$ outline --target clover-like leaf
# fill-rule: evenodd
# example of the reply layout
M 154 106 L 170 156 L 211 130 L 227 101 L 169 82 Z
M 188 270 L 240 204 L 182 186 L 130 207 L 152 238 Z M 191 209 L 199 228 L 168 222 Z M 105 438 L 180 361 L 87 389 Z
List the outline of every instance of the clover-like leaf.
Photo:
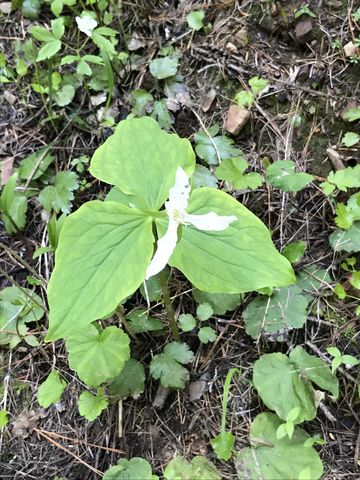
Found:
M 217 336 L 217 335 L 214 329 L 210 327 L 202 327 L 199 329 L 198 336 L 198 337 L 201 343 L 206 344 L 210 342 L 214 342 L 216 340 Z
M 216 175 L 219 179 L 224 180 L 228 182 L 236 189 L 240 190 L 249 188 L 253 190 L 260 186 L 262 183 L 262 179 L 260 173 L 253 172 L 246 174 L 243 172 L 249 167 L 248 163 L 245 158 L 241 157 L 232 157 L 224 160 L 216 170 Z
M 212 307 L 210 303 L 205 302 L 205 303 L 200 304 L 197 308 L 196 313 L 198 317 L 201 321 L 205 321 L 207 320 L 212 316 L 214 312 Z
M 50 405 L 59 401 L 64 390 L 66 388 L 67 382 L 62 379 L 59 374 L 56 370 L 52 370 L 44 382 L 40 385 L 37 396 L 40 406 L 46 408 L 50 406 Z
M 295 285 L 287 288 L 275 289 L 271 297 L 260 295 L 250 302 L 243 314 L 246 327 L 246 333 L 253 338 L 257 338 L 261 334 L 272 334 L 297 328 L 301 328 L 305 323 L 307 316 L 307 308 L 309 300 L 302 292 L 300 288 Z
M 196 327 L 196 319 L 190 314 L 181 314 L 178 319 L 181 329 L 184 332 L 188 332 L 192 330 Z
M 292 161 L 280 160 L 275 162 L 266 168 L 266 178 L 269 183 L 274 186 L 286 192 L 296 192 L 301 190 L 307 186 L 315 178 L 311 175 L 303 172 L 295 172 L 295 163 Z
M 145 373 L 144 368 L 141 363 L 131 357 L 125 364 L 120 374 L 116 377 L 114 379 L 109 386 L 108 390 L 110 395 L 120 399 L 125 399 L 129 397 L 138 398 L 145 388 Z
M 197 10 L 199 11 L 194 11 L 188 14 L 186 17 L 187 22 L 189 27 L 196 31 L 200 31 L 203 26 L 203 21 L 205 17 L 205 14 L 203 10 Z
M 69 213 L 71 205 L 71 201 L 74 199 L 74 195 L 73 191 L 78 187 L 77 176 L 76 172 L 64 171 L 57 174 L 54 180 L 54 185 L 49 185 L 42 190 L 39 195 L 39 200 L 44 209 L 51 213 L 52 209 L 56 212 L 62 211 L 64 213 Z
M 99 332 L 95 326 L 89 325 L 84 331 L 72 337 L 68 338 L 66 344 L 69 356 L 69 364 L 70 368 L 76 371 L 80 379 L 84 381 L 89 387 L 97 387 L 103 383 L 114 378 L 121 372 L 130 356 L 129 339 L 128 335 L 118 328 L 114 326 L 110 326 Z
M 166 345 L 163 353 L 154 356 L 150 364 L 150 370 L 151 374 L 155 379 L 159 379 L 163 387 L 168 388 L 184 388 L 185 384 L 189 377 L 189 371 L 181 365 L 193 361 L 194 355 L 189 349 L 188 345 L 178 342 L 173 342 Z
M 122 300 L 134 292 L 140 285 L 144 279 L 147 266 L 150 262 L 153 250 L 152 219 L 136 209 L 132 209 L 119 203 L 94 201 L 83 205 L 78 211 L 66 218 L 62 230 L 55 258 L 55 267 L 48 286 L 48 297 L 50 308 L 50 318 L 47 339 L 52 340 L 74 334 L 94 321 L 113 311 Z M 86 269 L 83 263 L 86 255 Z
M 108 405 L 108 401 L 104 394 L 104 390 L 99 388 L 96 395 L 94 395 L 87 391 L 81 393 L 78 400 L 78 406 L 80 415 L 91 421 L 95 420 Z
M 349 120 L 347 121 L 352 122 L 360 119 L 360 109 L 359 107 L 355 107 L 348 110 L 342 115 L 342 118 L 345 120 Z
M 341 141 L 347 147 L 351 147 L 360 142 L 360 135 L 354 132 L 346 132 Z
M 238 221 L 232 222 L 224 231 L 206 231 L 195 229 L 192 225 L 183 226 L 181 237 L 168 264 L 179 269 L 199 290 L 217 293 L 236 293 L 249 291 L 268 286 L 283 286 L 294 282 L 293 271 L 287 259 L 278 253 L 272 243 L 269 232 L 261 221 L 242 205 L 230 196 L 221 191 L 205 187 L 196 190 L 192 193 L 187 211 L 192 214 L 205 214 L 211 211 L 223 216 L 224 211 L 237 217 Z M 159 228 L 165 228 L 159 223 Z
M 251 425 L 250 436 L 250 440 L 252 447 L 242 449 L 236 454 L 235 464 L 239 480 L 299 480 L 303 471 L 307 469 L 309 474 L 307 478 L 313 480 L 318 480 L 322 476 L 323 468 L 319 455 L 313 447 L 304 445 L 309 436 L 305 431 L 296 426 L 291 439 L 286 436 L 280 439 L 275 435 L 282 422 L 274 413 L 262 413 L 257 416 Z
M 335 187 L 342 191 L 346 192 L 348 188 L 360 188 L 360 165 L 356 165 L 355 167 L 348 167 L 344 169 L 338 170 L 335 172 L 330 172 L 327 178 L 327 182 L 323 182 L 320 186 L 326 188 L 326 194 L 330 189 L 328 185 Z
M 92 159 L 90 169 L 91 174 L 102 181 L 115 185 L 125 194 L 134 195 L 133 204 L 157 211 L 168 198 L 169 190 L 174 184 L 177 167 L 182 166 L 188 175 L 192 175 L 195 165 L 195 157 L 188 139 L 180 139 L 177 135 L 164 132 L 155 120 L 148 117 L 130 119 L 120 122 L 112 136 L 108 138 L 104 144 L 97 149 Z M 144 172 L 144 175 L 139 175 L 138 172 Z

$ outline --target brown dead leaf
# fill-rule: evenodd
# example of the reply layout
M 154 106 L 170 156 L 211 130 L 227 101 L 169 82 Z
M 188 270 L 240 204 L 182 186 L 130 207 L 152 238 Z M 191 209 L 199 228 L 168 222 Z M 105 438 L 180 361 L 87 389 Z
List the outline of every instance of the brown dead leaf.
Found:
M 5 185 L 12 174 L 13 169 L 14 157 L 6 157 L 1 163 L 0 185 Z
M 244 107 L 239 107 L 233 103 L 229 108 L 226 120 L 225 127 L 228 132 L 234 135 L 238 135 L 238 134 L 248 121 L 251 116 L 251 112 Z
M 203 112 L 207 112 L 211 107 L 217 95 L 216 89 L 211 88 L 205 96 L 204 100 L 202 102 L 201 107 L 203 111 Z
M 13 435 L 24 438 L 28 437 L 32 430 L 36 427 L 38 420 L 46 417 L 48 413 L 45 413 L 44 409 L 40 408 L 33 410 L 24 410 L 19 416 L 12 424 L 12 431 Z

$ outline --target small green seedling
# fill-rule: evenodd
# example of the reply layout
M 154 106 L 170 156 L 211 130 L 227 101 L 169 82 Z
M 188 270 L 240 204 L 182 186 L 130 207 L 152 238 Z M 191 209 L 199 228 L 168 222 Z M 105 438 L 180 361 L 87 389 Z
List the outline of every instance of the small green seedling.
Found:
M 293 409 L 289 411 L 286 418 L 286 422 L 281 424 L 278 428 L 276 432 L 276 435 L 277 439 L 281 439 L 287 435 L 289 439 L 291 439 L 293 435 L 295 427 L 295 422 L 300 412 L 300 407 L 294 407 Z
M 256 76 L 250 79 L 248 83 L 251 90 L 241 90 L 235 95 L 235 100 L 239 108 L 244 107 L 251 107 L 254 105 L 256 98 L 260 97 L 262 94 L 266 93 L 269 87 L 269 81 L 263 78 Z
M 216 333 L 214 329 L 208 326 L 204 326 L 199 328 L 198 333 L 198 337 L 201 343 L 206 344 L 210 342 L 214 342 L 217 337 Z M 197 323 L 195 318 L 190 314 L 183 314 L 179 316 L 179 321 L 180 327 L 183 332 L 187 332 L 191 331 L 195 329 Z M 209 303 L 205 302 L 200 304 L 197 308 L 197 317 L 200 323 L 207 320 L 212 316 L 214 312 L 212 307 Z
M 189 27 L 194 30 L 197 31 L 201 30 L 204 26 L 203 19 L 204 21 L 205 15 L 205 14 L 203 10 L 199 10 L 189 13 L 186 17 L 186 19 Z
M 316 16 L 314 12 L 310 10 L 308 4 L 304 4 L 306 5 L 303 5 L 298 9 L 294 12 L 294 17 L 297 18 L 301 17 L 303 15 L 307 15 L 311 17 L 316 18 Z
M 339 367 L 339 366 L 343 365 L 348 366 L 355 366 L 360 364 L 360 362 L 356 357 L 349 355 L 345 354 L 343 355 L 340 350 L 336 347 L 329 347 L 325 350 L 333 357 L 331 365 L 333 375 Z

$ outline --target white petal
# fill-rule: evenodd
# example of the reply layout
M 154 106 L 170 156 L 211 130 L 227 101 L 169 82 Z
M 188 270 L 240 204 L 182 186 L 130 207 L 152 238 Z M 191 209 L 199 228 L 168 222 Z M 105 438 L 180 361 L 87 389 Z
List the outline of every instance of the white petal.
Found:
M 98 24 L 97 21 L 90 16 L 86 15 L 82 17 L 76 16 L 75 19 L 77 24 L 80 31 L 84 33 L 88 36 L 90 37 L 92 35 L 92 31 L 96 28 L 97 24 Z
M 175 183 L 173 187 L 169 191 L 169 199 L 165 205 L 166 209 L 171 216 L 174 211 L 183 212 L 187 208 L 190 192 L 190 186 L 187 174 L 182 167 L 178 167 L 175 178 Z
M 178 224 L 175 220 L 170 217 L 169 219 L 168 228 L 164 236 L 159 239 L 157 243 L 157 249 L 154 256 L 151 261 L 147 269 L 145 279 L 147 280 L 161 271 L 165 267 L 173 252 L 176 246 L 177 240 L 177 236 Z
M 205 214 L 201 215 L 197 215 L 189 214 L 185 213 L 184 218 L 185 222 L 191 224 L 200 230 L 215 231 L 221 231 L 227 229 L 229 225 L 233 222 L 237 220 L 237 217 L 233 215 L 229 216 L 220 216 L 214 212 L 212 212 Z

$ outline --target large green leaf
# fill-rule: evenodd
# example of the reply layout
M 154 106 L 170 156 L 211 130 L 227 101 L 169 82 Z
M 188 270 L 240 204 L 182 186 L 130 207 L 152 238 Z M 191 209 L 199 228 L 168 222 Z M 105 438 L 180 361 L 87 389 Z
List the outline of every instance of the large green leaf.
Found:
M 310 382 L 304 382 L 301 376 L 301 371 L 290 361 L 286 355 L 279 353 L 264 354 L 255 362 L 253 372 L 253 383 L 261 398 L 267 407 L 275 411 L 281 419 L 286 420 L 288 414 L 293 408 L 300 407 L 300 411 L 295 423 L 300 423 L 306 420 L 312 420 L 316 415 L 316 409 L 314 401 L 313 390 Z
M 347 230 L 343 230 L 339 229 L 331 234 L 329 240 L 332 247 L 336 252 L 343 251 L 351 253 L 360 251 L 360 222 L 356 222 Z
M 165 480 L 220 480 L 220 476 L 211 462 L 205 456 L 197 456 L 192 459 L 191 463 L 183 457 L 177 456 L 169 463 L 164 472 L 164 476 Z
M 191 145 L 187 139 L 180 139 L 177 135 L 164 132 L 155 120 L 147 117 L 130 119 L 120 122 L 112 136 L 107 139 L 105 143 L 96 150 L 91 162 L 90 171 L 93 176 L 107 183 L 115 185 L 121 189 L 123 193 L 137 196 L 136 205 L 157 211 L 168 198 L 169 190 L 174 184 L 176 170 L 179 166 L 183 167 L 188 175 L 192 174 L 195 164 L 195 157 Z
M 212 211 L 220 215 L 237 215 L 238 221 L 231 223 L 227 229 L 222 231 L 207 231 L 199 230 L 190 225 L 182 227 L 182 236 L 171 258 L 169 263 L 183 272 L 197 289 L 214 293 L 236 293 L 250 291 L 268 286 L 283 286 L 294 283 L 295 279 L 291 264 L 275 248 L 271 240 L 270 233 L 262 222 L 246 208 L 226 193 L 210 188 L 204 187 L 193 191 L 190 200 L 188 212 L 194 214 L 204 214 Z
M 125 364 L 121 372 L 111 383 L 108 390 L 110 395 L 119 399 L 124 399 L 129 397 L 138 398 L 144 390 L 145 374 L 144 368 L 142 364 L 131 357 Z
M 104 475 L 103 480 L 133 480 L 137 479 L 142 480 L 158 480 L 158 476 L 152 474 L 151 465 L 144 459 L 139 457 L 135 457 L 129 460 L 124 458 L 119 460 L 117 464 L 106 471 Z
M 110 326 L 99 332 L 95 326 L 91 325 L 77 335 L 68 339 L 66 343 L 69 356 L 69 367 L 76 371 L 80 379 L 84 381 L 89 387 L 97 387 L 103 383 L 114 378 L 121 372 L 124 367 L 125 363 L 130 357 L 129 338 L 122 330 L 114 326 Z
M 46 340 L 53 340 L 73 334 L 115 309 L 120 302 L 135 291 L 142 282 L 153 252 L 152 220 L 136 209 L 114 202 L 93 201 L 86 204 L 65 220 L 61 233 L 55 259 L 55 267 L 50 280 L 48 290 L 48 298 L 50 309 L 49 330 Z
M 321 477 L 323 470 L 322 463 L 317 452 L 313 447 L 303 445 L 309 436 L 305 431 L 297 427 L 294 431 L 292 438 L 290 439 L 286 436 L 280 439 L 277 438 L 276 431 L 282 422 L 274 413 L 262 413 L 256 417 L 251 426 L 250 435 L 250 441 L 253 448 L 244 448 L 239 451 L 235 460 L 235 464 L 239 480 L 299 480 L 299 478 L 307 478 L 312 480 L 316 480 Z M 305 477 L 300 477 L 303 471 L 307 471 L 309 475 Z

